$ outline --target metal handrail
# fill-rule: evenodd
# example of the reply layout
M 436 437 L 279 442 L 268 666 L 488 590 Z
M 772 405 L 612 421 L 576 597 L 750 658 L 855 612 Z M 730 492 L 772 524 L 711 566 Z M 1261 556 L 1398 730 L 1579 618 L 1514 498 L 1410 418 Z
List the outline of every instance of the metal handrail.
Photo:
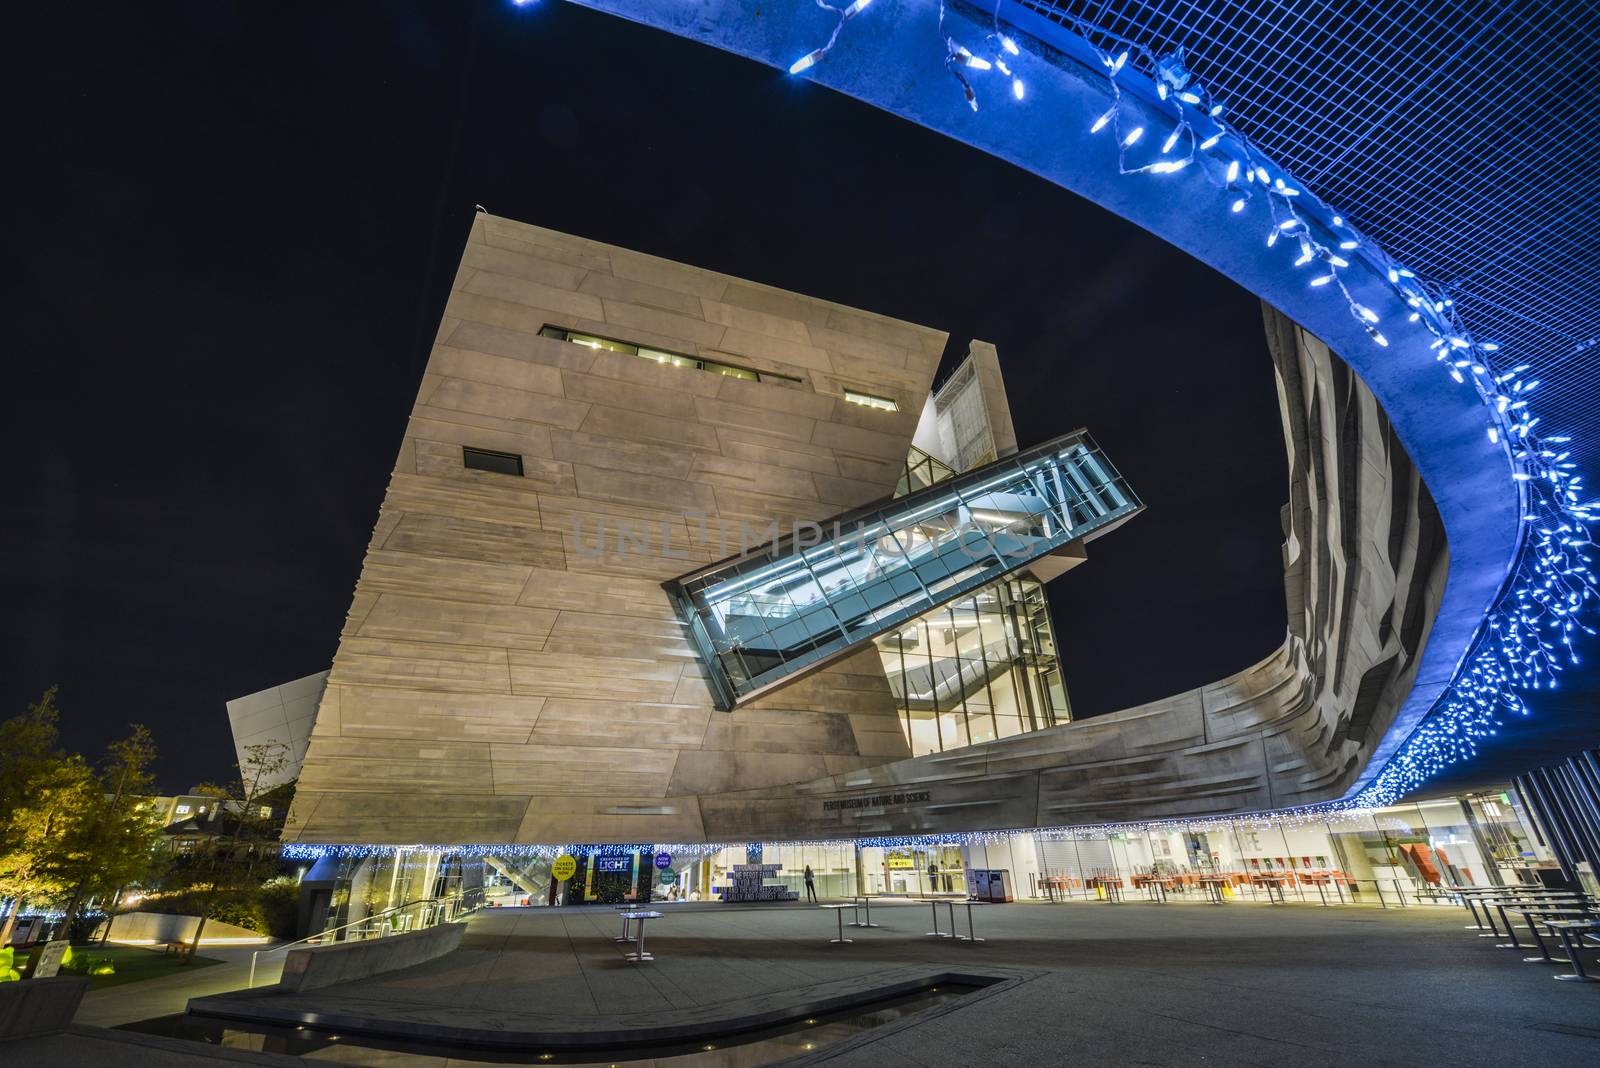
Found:
M 252 952 L 250 971 L 246 989 L 253 989 L 259 955 L 266 953 L 285 952 L 297 946 L 317 942 L 328 936 L 358 925 L 367 924 L 386 916 L 418 905 L 429 904 L 443 905 L 449 903 L 453 905 L 464 903 L 472 896 L 472 890 L 445 898 L 430 898 L 416 899 L 349 922 L 334 928 L 324 930 L 289 943 Z M 481 890 L 479 890 L 480 902 L 465 911 L 472 911 L 481 906 Z M 452 910 L 450 914 L 452 919 L 461 912 Z M 439 911 L 441 916 L 445 910 L 441 907 Z

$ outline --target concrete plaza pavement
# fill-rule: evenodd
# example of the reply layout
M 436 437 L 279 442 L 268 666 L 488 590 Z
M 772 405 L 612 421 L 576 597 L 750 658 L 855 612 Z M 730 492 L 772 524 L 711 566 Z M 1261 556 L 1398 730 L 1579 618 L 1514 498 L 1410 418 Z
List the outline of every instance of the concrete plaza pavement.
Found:
M 926 1018 L 880 1028 L 811 1055 L 813 1061 L 844 1065 L 1053 1064 L 1085 1057 L 1112 1064 L 1395 1064 L 1512 1065 L 1587 1062 L 1600 1053 L 1600 987 L 1552 982 L 1555 966 L 1523 963 L 1524 952 L 1501 949 L 1463 929 L 1468 914 L 1447 905 L 1384 910 L 1362 906 L 1153 903 L 980 906 L 975 910 L 981 945 L 925 937 L 933 918 L 928 904 L 876 904 L 874 930 L 846 929 L 854 943 L 834 946 L 835 915 L 804 905 L 752 908 L 700 905 L 664 906 L 646 935 L 656 961 L 642 966 L 624 961 L 615 911 L 595 908 L 489 910 L 475 916 L 459 951 L 402 971 L 300 994 L 256 995 L 275 1011 L 397 1021 L 422 1036 L 433 1026 L 461 1024 L 528 1033 L 587 1026 L 608 1031 L 685 1018 L 711 1019 L 731 1005 L 772 1003 L 821 986 L 867 990 L 894 978 L 954 971 L 985 973 L 1010 980 Z
M 76 1024 L 98 1027 L 110 1027 L 184 1012 L 190 999 L 239 989 L 247 984 L 252 953 L 269 947 L 224 947 L 206 946 L 199 955 L 220 960 L 222 964 L 182 969 L 169 975 L 87 992 L 74 1018 Z M 262 953 L 257 975 L 257 985 L 275 983 L 281 974 L 283 957 L 281 953 Z

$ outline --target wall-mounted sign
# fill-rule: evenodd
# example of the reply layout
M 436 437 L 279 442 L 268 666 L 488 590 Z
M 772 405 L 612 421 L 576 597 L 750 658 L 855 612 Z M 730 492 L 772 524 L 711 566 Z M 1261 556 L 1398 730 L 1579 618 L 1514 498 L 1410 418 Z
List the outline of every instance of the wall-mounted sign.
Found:
M 655 855 L 654 859 L 655 867 L 662 870 L 670 868 L 672 864 L 672 857 L 670 853 L 662 852 Z
M 576 872 L 576 860 L 570 855 L 562 854 L 556 858 L 552 865 L 552 877 L 559 881 L 564 881 L 571 878 Z
M 823 802 L 823 811 L 832 811 L 862 808 L 876 808 L 929 802 L 931 796 L 929 791 L 913 791 L 900 793 L 875 795 L 862 797 L 827 800 Z
M 892 855 L 886 858 L 886 864 L 889 869 L 910 869 L 916 867 L 914 858 L 907 856 L 894 856 Z
M 627 856 L 601 856 L 596 858 L 596 872 L 611 873 L 626 872 L 631 869 L 631 858 Z

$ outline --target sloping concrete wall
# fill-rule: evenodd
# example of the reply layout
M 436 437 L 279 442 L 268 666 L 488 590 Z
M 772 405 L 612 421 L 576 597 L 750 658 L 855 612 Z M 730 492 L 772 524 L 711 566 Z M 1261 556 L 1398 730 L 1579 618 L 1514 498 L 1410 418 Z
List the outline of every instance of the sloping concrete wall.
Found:
M 290 950 L 286 956 L 278 989 L 292 991 L 308 990 L 356 980 L 408 967 L 441 956 L 458 948 L 466 929 L 466 923 L 445 923 L 419 931 L 346 943 Z
M 196 916 L 138 912 L 117 914 L 111 920 L 109 941 L 135 944 L 148 944 L 191 940 L 199 920 Z M 270 940 L 267 936 L 249 929 L 212 919 L 207 921 L 202 936 L 202 944 L 239 944 L 258 941 L 263 943 Z

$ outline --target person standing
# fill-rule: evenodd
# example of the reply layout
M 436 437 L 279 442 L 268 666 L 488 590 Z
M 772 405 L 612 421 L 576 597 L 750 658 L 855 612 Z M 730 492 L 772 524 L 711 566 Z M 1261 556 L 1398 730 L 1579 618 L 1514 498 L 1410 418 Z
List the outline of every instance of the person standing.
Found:
M 804 870 L 804 881 L 808 901 L 815 903 L 818 899 L 816 894 L 814 882 L 814 871 L 808 863 Z

